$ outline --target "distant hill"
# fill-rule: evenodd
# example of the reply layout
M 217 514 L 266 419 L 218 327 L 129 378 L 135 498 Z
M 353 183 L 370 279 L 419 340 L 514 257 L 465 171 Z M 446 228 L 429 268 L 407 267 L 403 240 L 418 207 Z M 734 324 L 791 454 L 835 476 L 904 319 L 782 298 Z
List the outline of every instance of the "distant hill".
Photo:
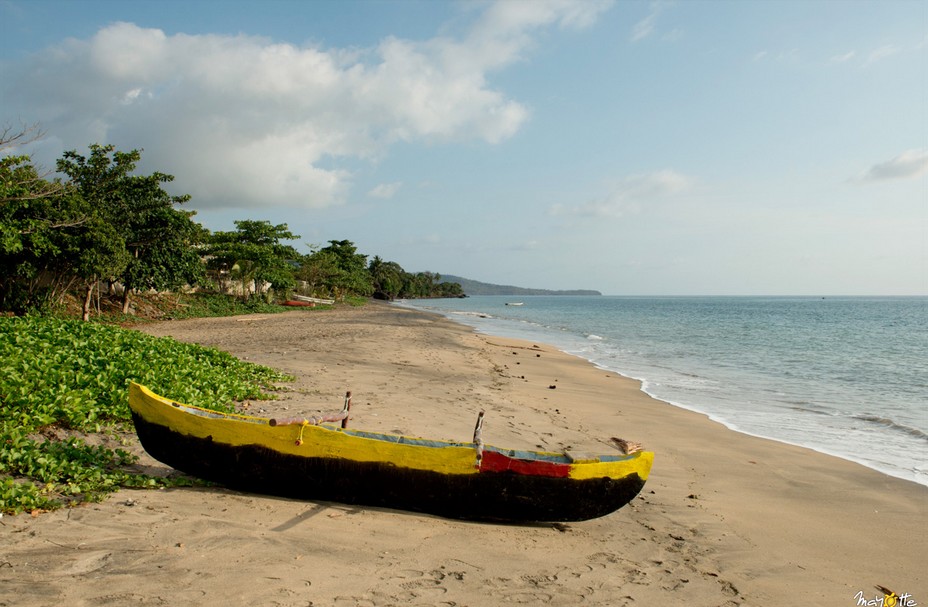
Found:
M 453 275 L 441 274 L 441 281 L 446 282 L 459 283 L 466 295 L 568 295 L 601 296 L 601 292 L 594 290 L 554 290 L 526 288 L 507 285 L 499 285 L 481 282 Z

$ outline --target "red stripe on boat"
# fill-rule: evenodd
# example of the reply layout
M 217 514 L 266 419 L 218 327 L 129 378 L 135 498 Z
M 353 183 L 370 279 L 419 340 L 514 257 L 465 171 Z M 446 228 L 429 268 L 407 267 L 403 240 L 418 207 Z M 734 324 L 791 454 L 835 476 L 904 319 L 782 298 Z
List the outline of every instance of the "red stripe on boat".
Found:
M 569 477 L 570 465 L 544 461 L 525 460 L 513 458 L 497 452 L 487 450 L 483 454 L 480 466 L 480 472 L 511 472 L 526 475 L 557 477 Z

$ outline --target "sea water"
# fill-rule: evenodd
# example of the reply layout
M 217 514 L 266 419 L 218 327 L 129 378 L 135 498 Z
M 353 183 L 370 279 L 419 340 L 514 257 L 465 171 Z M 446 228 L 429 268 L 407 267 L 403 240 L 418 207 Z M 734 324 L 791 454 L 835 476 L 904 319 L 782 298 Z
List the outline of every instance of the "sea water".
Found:
M 403 304 L 441 314 L 471 326 L 480 332 L 546 343 L 586 359 L 600 367 L 641 381 L 643 390 L 655 398 L 702 413 L 736 431 L 797 445 L 850 460 L 893 476 L 928 485 L 928 298 L 922 297 L 670 297 L 476 296 L 464 299 L 420 300 Z

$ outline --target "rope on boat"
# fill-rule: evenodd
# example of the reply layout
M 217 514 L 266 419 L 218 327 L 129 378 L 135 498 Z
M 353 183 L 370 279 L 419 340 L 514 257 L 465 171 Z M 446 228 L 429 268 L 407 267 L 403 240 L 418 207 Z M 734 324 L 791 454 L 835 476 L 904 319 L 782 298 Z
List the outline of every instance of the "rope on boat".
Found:
M 473 441 L 476 448 L 476 458 L 475 467 L 479 469 L 481 464 L 484 450 L 484 444 L 482 438 L 482 427 L 485 413 L 482 409 L 478 415 L 477 423 L 475 427 Z
M 290 425 L 318 425 L 325 422 L 335 422 L 339 421 L 343 422 L 343 428 L 347 416 L 347 412 L 343 411 L 338 413 L 314 415 L 307 418 L 300 417 L 292 418 L 274 418 L 267 421 L 271 427 Z
M 315 415 L 308 418 L 273 418 L 268 420 L 269 425 L 273 427 L 288 425 L 301 425 L 299 435 L 296 441 L 296 445 L 299 446 L 303 444 L 303 434 L 306 427 L 311 425 L 317 426 L 325 422 L 334 422 L 341 421 L 341 428 L 346 429 L 349 416 L 351 401 L 351 392 L 347 391 L 343 408 L 339 413 Z

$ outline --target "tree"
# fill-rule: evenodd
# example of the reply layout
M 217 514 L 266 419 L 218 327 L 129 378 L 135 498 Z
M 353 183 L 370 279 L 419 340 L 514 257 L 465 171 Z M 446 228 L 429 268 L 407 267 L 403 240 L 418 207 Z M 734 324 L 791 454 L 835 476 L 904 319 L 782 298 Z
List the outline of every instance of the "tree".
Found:
M 131 293 L 135 290 L 145 289 L 166 290 L 199 283 L 204 276 L 204 268 L 196 247 L 204 243 L 208 232 L 199 224 L 193 221 L 194 212 L 175 209 L 173 205 L 185 203 L 190 196 L 170 196 L 160 185 L 172 181 L 174 176 L 156 173 L 150 176 L 127 178 L 122 187 L 124 200 L 128 202 L 123 224 L 123 232 L 130 258 L 126 267 L 118 277 L 124 286 L 122 308 L 124 313 L 128 313 Z
M 197 247 L 206 242 L 209 233 L 200 225 L 191 220 L 194 213 L 170 208 L 163 208 L 149 214 L 137 234 L 138 238 L 128 243 L 128 249 L 131 253 L 130 260 L 120 277 L 124 287 L 122 307 L 123 313 L 128 313 L 130 302 L 130 293 L 136 290 L 146 289 L 165 290 L 176 289 L 185 285 L 195 285 L 203 281 L 204 269 Z
M 378 256 L 374 256 L 369 265 L 368 270 L 371 276 L 374 297 L 392 300 L 400 294 L 403 284 L 403 278 L 405 273 L 401 266 L 395 262 L 385 262 Z
M 74 195 L 73 191 L 44 181 L 27 156 L 0 158 L 0 309 L 20 314 L 33 310 L 44 310 L 60 299 L 72 285 L 74 260 L 66 256 L 78 232 L 87 230 L 87 210 L 79 196 Z
M 291 246 L 282 244 L 281 240 L 294 240 L 300 237 L 290 232 L 287 224 L 273 225 L 268 221 L 243 220 L 235 221 L 236 231 L 216 232 L 211 235 L 207 252 L 211 257 L 208 263 L 211 268 L 217 269 L 225 266 L 231 271 L 236 271 L 242 283 L 243 299 L 248 300 L 247 284 L 254 280 L 256 293 L 263 293 L 265 284 L 274 289 L 285 289 L 294 287 L 294 263 L 301 255 Z
M 14 153 L 20 147 L 40 139 L 43 135 L 36 125 L 29 126 L 23 125 L 18 131 L 7 125 L 0 132 L 0 309 L 17 313 L 46 308 L 69 287 L 60 274 L 48 275 L 57 263 L 56 255 L 60 252 L 59 243 L 63 231 L 85 222 L 83 211 L 74 205 L 75 200 L 60 182 L 48 180 L 33 164 L 30 156 Z
M 330 240 L 328 246 L 320 250 L 319 254 L 330 255 L 334 257 L 335 265 L 338 270 L 337 274 L 333 276 L 330 286 L 334 295 L 356 294 L 366 296 L 374 292 L 370 274 L 367 270 L 367 256 L 357 253 L 357 247 L 349 240 Z
M 82 283 L 85 288 L 82 309 L 82 320 L 89 321 L 94 290 L 101 279 L 111 279 L 123 272 L 131 260 L 122 236 L 114 225 L 98 215 L 94 215 L 80 226 L 74 238 L 69 239 L 70 246 L 65 252 L 65 259 L 73 261 L 73 273 Z
M 87 225 L 95 228 L 84 234 L 76 270 L 86 288 L 83 315 L 88 318 L 92 293 L 100 280 L 119 281 L 123 286 L 123 312 L 128 313 L 131 293 L 139 289 L 171 289 L 187 284 L 196 284 L 202 276 L 202 266 L 195 246 L 203 241 L 206 231 L 192 220 L 194 213 L 173 208 L 189 200 L 188 195 L 172 196 L 163 189 L 163 184 L 172 182 L 173 176 L 158 172 L 146 176 L 131 175 L 141 157 L 140 151 L 120 152 L 113 145 L 90 145 L 90 156 L 85 157 L 72 150 L 65 153 L 58 163 L 58 170 L 68 176 L 75 190 L 87 204 L 92 216 Z
M 434 296 L 441 297 L 456 298 L 465 296 L 464 295 L 463 289 L 459 282 L 441 282 L 435 286 Z
M 111 145 L 103 146 L 95 144 L 90 146 L 91 155 L 85 158 L 75 150 L 67 151 L 57 163 L 58 171 L 67 175 L 77 192 L 87 204 L 93 218 L 87 224 L 93 228 L 85 233 L 80 254 L 80 262 L 75 265 L 76 272 L 85 290 L 83 316 L 85 320 L 89 319 L 93 291 L 101 280 L 113 280 L 125 270 L 131 258 L 127 250 L 125 233 L 119 229 L 125 226 L 132 210 L 130 199 L 126 195 L 130 175 L 140 157 L 140 151 L 119 152 Z
M 407 280 L 404 286 L 408 291 L 412 297 L 428 297 L 432 296 L 435 275 L 430 272 L 419 272 L 413 275 L 409 275 Z
M 15 131 L 9 126 L 4 127 L 0 134 L 0 205 L 5 208 L 53 196 L 63 191 L 63 185 L 59 182 L 46 180 L 47 174 L 40 174 L 33 164 L 29 155 L 16 155 L 11 152 L 22 146 L 37 141 L 44 135 L 36 125 L 28 126 L 23 125 L 19 131 Z M 0 234 L 0 243 L 6 241 L 12 234 L 5 231 Z M 55 224 L 48 227 L 60 227 Z M 0 244 L 0 250 L 6 248 Z
M 338 266 L 336 255 L 330 251 L 317 250 L 303 257 L 300 262 L 300 266 L 296 274 L 299 279 L 306 282 L 311 295 L 323 295 L 328 296 L 333 293 L 333 287 L 338 284 L 338 277 L 341 272 Z

